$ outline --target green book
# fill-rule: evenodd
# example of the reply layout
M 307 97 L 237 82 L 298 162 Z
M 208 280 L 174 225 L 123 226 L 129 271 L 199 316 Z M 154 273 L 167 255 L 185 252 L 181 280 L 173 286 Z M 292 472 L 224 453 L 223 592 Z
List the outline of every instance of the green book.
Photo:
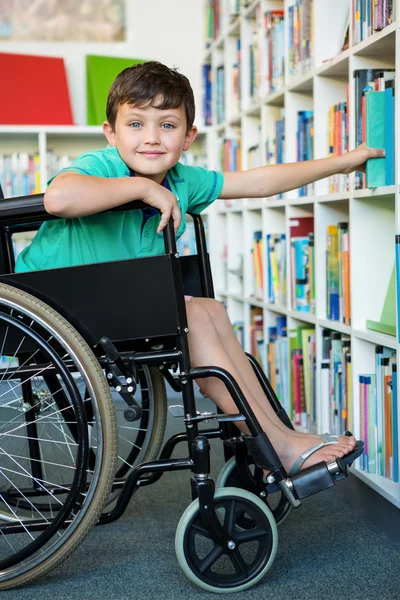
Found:
M 372 148 L 385 148 L 385 91 L 370 91 L 365 94 L 365 107 L 366 121 L 365 125 L 366 131 L 366 145 Z M 376 158 L 374 159 L 369 159 L 366 164 L 366 179 L 368 188 L 375 188 L 381 186 L 385 186 L 386 182 L 386 158 Z
M 146 62 L 142 59 L 124 58 L 107 56 L 93 55 L 86 55 L 86 62 L 87 103 L 87 125 L 101 125 L 106 118 L 106 103 L 109 90 L 115 78 L 122 70 L 135 64 Z
M 393 268 L 382 311 L 380 321 L 366 320 L 366 328 L 372 330 L 389 335 L 396 336 L 396 277 L 395 266 Z

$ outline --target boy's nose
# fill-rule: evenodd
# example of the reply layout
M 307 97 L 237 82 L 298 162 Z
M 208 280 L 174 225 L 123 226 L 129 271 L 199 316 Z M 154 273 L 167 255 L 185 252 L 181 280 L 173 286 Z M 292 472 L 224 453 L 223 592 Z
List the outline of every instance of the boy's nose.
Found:
M 158 144 L 160 141 L 159 133 L 158 128 L 147 128 L 145 131 L 144 142 L 147 144 L 152 144 L 150 145 Z

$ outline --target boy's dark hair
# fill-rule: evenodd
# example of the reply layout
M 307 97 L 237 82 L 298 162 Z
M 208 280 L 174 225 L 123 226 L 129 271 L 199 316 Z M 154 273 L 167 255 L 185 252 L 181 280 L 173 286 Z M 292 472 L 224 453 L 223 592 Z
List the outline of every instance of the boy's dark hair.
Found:
M 143 107 L 150 104 L 156 108 L 162 109 L 177 108 L 183 105 L 186 113 L 187 131 L 192 127 L 195 115 L 195 105 L 193 91 L 187 77 L 170 68 L 156 61 L 149 61 L 144 63 L 134 65 L 125 69 L 117 75 L 109 91 L 106 109 L 107 120 L 114 131 L 118 107 L 123 104 L 127 103 L 134 106 Z

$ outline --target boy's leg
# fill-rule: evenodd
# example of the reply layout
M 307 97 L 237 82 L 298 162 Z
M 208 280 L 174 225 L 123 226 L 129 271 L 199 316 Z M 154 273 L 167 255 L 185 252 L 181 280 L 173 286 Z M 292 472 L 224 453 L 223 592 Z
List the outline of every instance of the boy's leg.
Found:
M 197 302 L 190 300 L 186 304 L 189 332 L 188 338 L 191 366 L 203 366 L 214 365 L 225 369 L 233 376 L 242 390 L 262 428 L 268 435 L 285 468 L 289 471 L 299 456 L 315 444 L 315 437 L 304 434 L 300 437 L 291 435 L 288 428 L 281 429 L 260 406 L 226 351 L 211 317 L 206 308 Z M 237 412 L 237 408 L 223 382 L 213 377 L 200 380 L 201 390 L 217 404 L 221 410 L 227 413 Z M 337 458 L 341 458 L 351 450 L 346 440 L 339 440 L 338 444 L 327 446 L 315 453 L 304 463 L 306 467 L 321 461 L 329 462 Z M 246 425 L 242 423 L 240 427 L 243 432 L 248 433 Z
M 248 388 L 251 392 L 255 399 L 266 414 L 280 429 L 294 436 L 301 436 L 306 435 L 303 433 L 288 429 L 282 422 L 277 415 L 266 397 L 249 361 L 246 356 L 233 330 L 232 326 L 225 308 L 221 303 L 213 299 L 203 298 L 194 298 L 190 301 L 198 303 L 202 306 L 207 309 L 212 319 L 221 341 L 232 362 L 240 373 Z M 341 440 L 352 450 L 355 446 L 356 441 L 354 437 L 342 436 Z M 306 434 L 308 437 L 320 437 L 316 434 Z

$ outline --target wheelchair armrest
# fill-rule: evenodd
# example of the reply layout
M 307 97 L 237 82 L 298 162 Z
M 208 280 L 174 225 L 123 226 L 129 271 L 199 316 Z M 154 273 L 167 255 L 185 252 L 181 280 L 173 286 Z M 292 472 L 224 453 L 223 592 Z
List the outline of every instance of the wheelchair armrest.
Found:
M 36 194 L 11 198 L 2 199 L 0 203 L 0 224 L 10 226 L 14 224 L 18 224 L 25 223 L 29 224 L 32 220 L 36 222 L 42 222 L 46 220 L 60 218 L 54 215 L 50 215 L 45 209 L 44 204 L 44 193 Z M 131 210 L 149 207 L 141 199 L 110 209 L 114 211 Z

